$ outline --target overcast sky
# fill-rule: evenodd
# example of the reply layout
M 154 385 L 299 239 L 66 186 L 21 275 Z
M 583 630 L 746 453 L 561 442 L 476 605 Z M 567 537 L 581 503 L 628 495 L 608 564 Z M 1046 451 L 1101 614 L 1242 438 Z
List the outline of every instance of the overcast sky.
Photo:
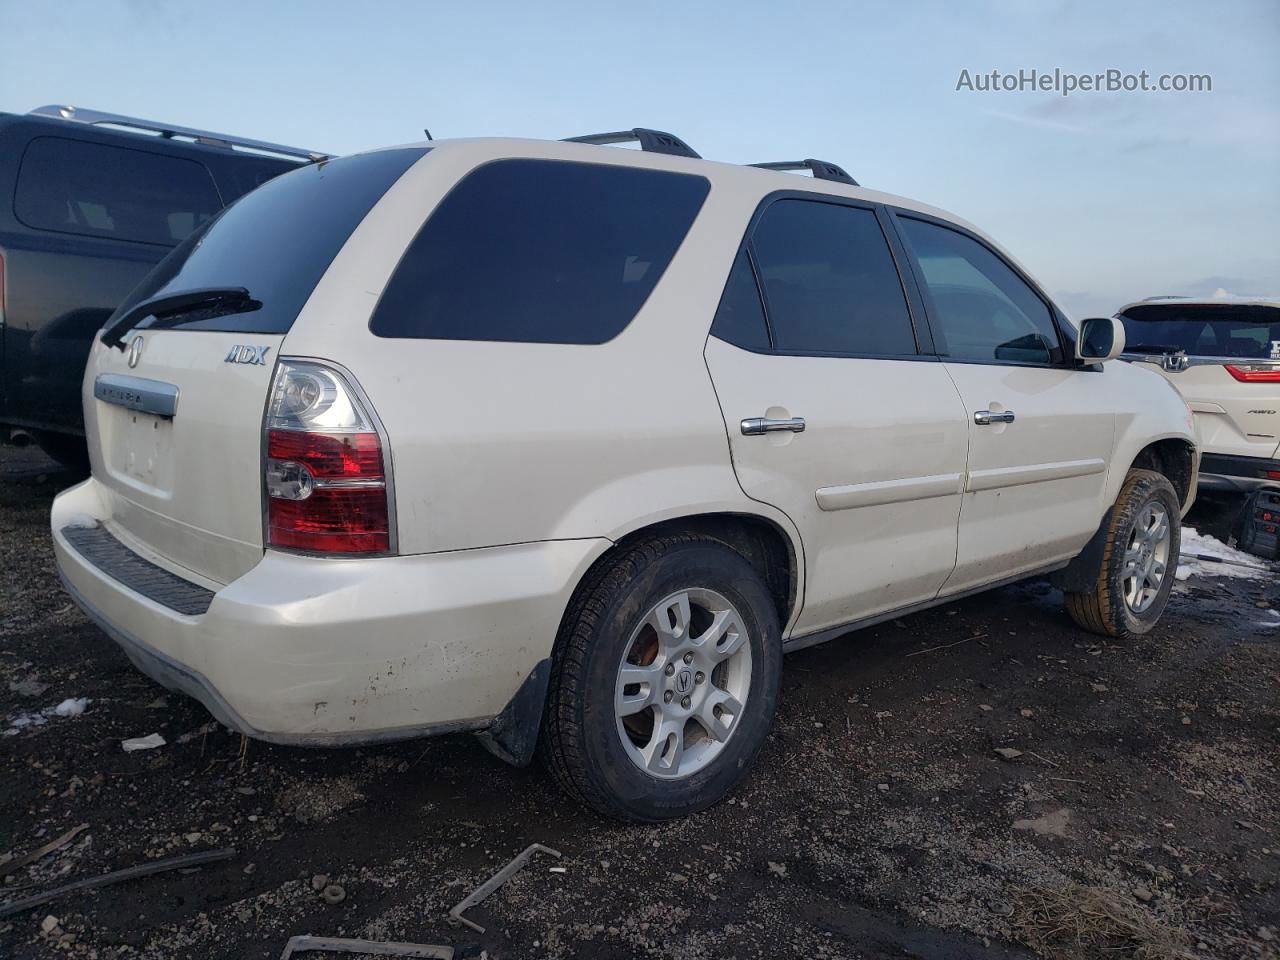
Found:
M 554 138 L 639 125 L 669 129 L 709 158 L 740 162 L 815 156 L 842 164 L 863 184 L 935 204 L 977 223 L 1010 249 L 1078 319 L 1154 293 L 1280 294 L 1280 1 L 1116 2 L 829 3 L 733 2 L 560 3 L 364 2 L 165 2 L 161 0 L 0 0 L 0 110 L 22 112 L 46 103 L 66 103 L 337 152 L 417 140 L 425 126 L 436 136 L 510 135 Z M 1039 71 L 1210 74 L 1211 93 L 957 92 L 960 73 Z

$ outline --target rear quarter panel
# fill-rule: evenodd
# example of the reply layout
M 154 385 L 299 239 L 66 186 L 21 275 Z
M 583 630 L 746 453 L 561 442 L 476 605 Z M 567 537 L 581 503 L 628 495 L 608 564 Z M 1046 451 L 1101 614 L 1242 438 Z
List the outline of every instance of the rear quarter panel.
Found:
M 744 496 L 733 473 L 723 421 L 702 353 L 731 261 L 758 195 L 714 184 L 684 243 L 646 304 L 625 330 L 609 343 L 588 346 L 378 338 L 368 330 L 369 317 L 398 259 L 432 208 L 464 173 L 496 154 L 460 144 L 430 153 L 397 182 L 363 222 L 317 287 L 281 349 L 287 355 L 335 359 L 347 366 L 366 390 L 391 439 L 401 552 L 422 553 L 527 541 L 622 536 L 651 522 L 701 512 L 746 512 L 765 515 L 790 527 L 786 518 Z M 530 142 L 509 155 L 634 164 L 628 151 Z M 669 167 L 702 174 L 706 168 L 673 158 Z

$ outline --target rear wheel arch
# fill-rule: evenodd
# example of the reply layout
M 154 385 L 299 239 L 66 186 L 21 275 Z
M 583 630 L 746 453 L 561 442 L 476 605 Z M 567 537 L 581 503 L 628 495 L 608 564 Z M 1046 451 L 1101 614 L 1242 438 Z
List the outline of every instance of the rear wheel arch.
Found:
M 563 610 L 556 634 L 561 637 L 583 594 L 589 593 L 623 553 L 648 541 L 678 538 L 704 540 L 721 544 L 743 558 L 763 579 L 774 605 L 780 630 L 784 631 L 797 607 L 801 586 L 803 556 L 799 539 L 774 520 L 761 515 L 726 512 L 708 512 L 665 519 L 635 528 L 620 537 L 581 572 Z M 550 656 L 538 664 L 509 703 L 480 736 L 486 747 L 500 758 L 520 768 L 531 763 L 540 734 L 552 660 Z
M 801 584 L 803 554 L 800 541 L 775 521 L 762 515 L 724 512 L 681 516 L 645 525 L 627 533 L 593 563 L 579 581 L 578 590 L 592 580 L 592 570 L 609 563 L 618 552 L 646 539 L 683 535 L 720 542 L 742 556 L 757 572 L 765 582 L 773 599 L 779 622 L 784 631 L 797 607 Z

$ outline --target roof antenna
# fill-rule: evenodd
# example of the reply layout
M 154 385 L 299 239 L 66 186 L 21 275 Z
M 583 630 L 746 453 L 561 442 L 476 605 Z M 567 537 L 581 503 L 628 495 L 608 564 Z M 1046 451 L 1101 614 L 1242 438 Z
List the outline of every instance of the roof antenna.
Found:
M 429 130 L 429 129 L 424 128 L 424 133 L 428 141 L 434 140 Z

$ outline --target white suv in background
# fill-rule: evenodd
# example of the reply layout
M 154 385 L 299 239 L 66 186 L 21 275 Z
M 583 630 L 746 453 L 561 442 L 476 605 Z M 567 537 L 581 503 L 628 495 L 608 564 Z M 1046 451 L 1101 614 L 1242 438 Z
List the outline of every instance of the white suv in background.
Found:
M 1125 326 L 1128 344 L 1122 358 L 1161 373 L 1180 391 L 1194 414 L 1203 457 L 1199 481 L 1200 491 L 1242 495 L 1233 532 L 1242 548 L 1269 559 L 1280 559 L 1280 299 L 1224 297 L 1201 299 L 1162 296 L 1127 305 L 1117 314 Z
M 1025 577 L 1053 572 L 1078 623 L 1116 637 L 1152 628 L 1172 588 L 1181 517 L 1195 494 L 1198 455 L 1187 407 L 1159 376 L 1113 359 L 1124 345 L 1114 319 L 1086 320 L 1079 334 L 1018 264 L 976 228 L 917 202 L 860 188 L 838 166 L 804 160 L 814 178 L 703 160 L 672 135 L 639 130 L 563 142 L 499 139 L 439 141 L 322 161 L 275 179 L 242 199 L 174 251 L 121 307 L 95 343 L 83 387 L 93 478 L 57 497 L 51 519 L 58 564 L 69 591 L 150 677 L 199 698 L 229 728 L 272 742 L 327 746 L 471 730 L 507 761 L 527 764 L 538 746 L 569 793 L 604 814 L 640 821 L 675 817 L 713 804 L 739 780 L 767 735 L 785 653 L 868 624 Z M 642 150 L 603 147 L 631 137 Z
M 1123 306 L 1118 314 L 1126 329 L 1127 344 L 1123 358 L 1161 373 L 1180 391 L 1194 413 L 1203 454 L 1200 482 L 1201 489 L 1247 492 L 1269 484 L 1280 486 L 1280 298 L 1225 298 L 1197 299 L 1163 296 Z

